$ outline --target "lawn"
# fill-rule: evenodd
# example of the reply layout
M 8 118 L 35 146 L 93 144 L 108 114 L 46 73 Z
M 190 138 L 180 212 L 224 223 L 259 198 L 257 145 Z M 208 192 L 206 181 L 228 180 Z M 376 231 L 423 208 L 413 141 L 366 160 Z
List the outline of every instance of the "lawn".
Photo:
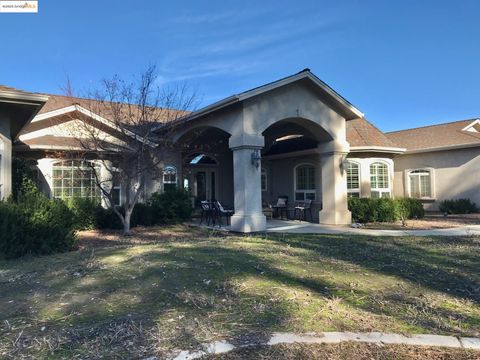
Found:
M 64 254 L 0 262 L 0 357 L 98 358 L 104 356 L 115 358 L 157 356 L 164 357 L 173 349 L 197 348 L 202 342 L 228 338 L 244 339 L 252 336 L 257 338 L 274 331 L 306 332 L 350 330 L 445 334 L 480 337 L 480 237 L 448 238 L 405 238 L 319 235 L 297 235 L 237 236 L 180 226 L 166 229 L 138 229 L 128 244 L 116 236 L 93 233 L 83 233 L 80 250 Z

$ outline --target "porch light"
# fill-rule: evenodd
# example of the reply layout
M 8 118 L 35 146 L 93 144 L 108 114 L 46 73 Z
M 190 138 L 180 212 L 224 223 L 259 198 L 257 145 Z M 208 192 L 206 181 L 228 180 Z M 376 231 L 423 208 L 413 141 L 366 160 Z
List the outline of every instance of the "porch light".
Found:
M 251 161 L 252 165 L 256 167 L 258 169 L 260 165 L 261 155 L 259 150 L 254 150 L 251 155 Z

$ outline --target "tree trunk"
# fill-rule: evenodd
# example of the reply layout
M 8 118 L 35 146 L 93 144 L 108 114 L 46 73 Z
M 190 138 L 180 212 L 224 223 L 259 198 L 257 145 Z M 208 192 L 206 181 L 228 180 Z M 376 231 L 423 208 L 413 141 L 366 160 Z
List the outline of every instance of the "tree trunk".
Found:
M 123 235 L 128 236 L 130 235 L 130 225 L 132 210 L 131 210 L 127 207 L 126 206 L 125 213 L 123 224 Z

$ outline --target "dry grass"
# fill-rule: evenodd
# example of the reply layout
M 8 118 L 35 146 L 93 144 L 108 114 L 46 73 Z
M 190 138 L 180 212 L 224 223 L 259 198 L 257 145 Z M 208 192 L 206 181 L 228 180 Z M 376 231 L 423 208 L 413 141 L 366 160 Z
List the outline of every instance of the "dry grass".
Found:
M 273 331 L 306 332 L 335 331 L 378 331 L 408 333 L 432 333 L 480 337 L 480 239 L 475 237 L 453 238 L 374 238 L 355 236 L 294 235 L 236 236 L 193 228 L 178 226 L 169 228 L 136 229 L 132 237 L 124 239 L 116 232 L 104 233 L 86 232 L 81 234 L 80 250 L 64 254 L 0 262 L 0 358 L 14 359 L 31 358 L 135 358 L 156 355 L 162 358 L 175 349 L 198 348 L 201 343 L 225 338 L 229 339 L 266 337 Z
M 268 347 L 255 347 L 240 349 L 225 354 L 206 356 L 201 359 L 207 360 L 215 360 L 219 359 L 226 360 L 254 359 L 263 360 L 293 360 L 304 359 L 327 360 L 343 360 L 347 359 L 366 360 L 382 360 L 391 359 L 399 360 L 403 359 L 416 360 L 471 360 L 480 359 L 480 353 L 475 351 L 470 351 L 459 349 L 436 348 L 415 346 L 389 345 L 383 345 L 355 343 L 348 342 L 339 344 L 305 344 L 279 345 Z

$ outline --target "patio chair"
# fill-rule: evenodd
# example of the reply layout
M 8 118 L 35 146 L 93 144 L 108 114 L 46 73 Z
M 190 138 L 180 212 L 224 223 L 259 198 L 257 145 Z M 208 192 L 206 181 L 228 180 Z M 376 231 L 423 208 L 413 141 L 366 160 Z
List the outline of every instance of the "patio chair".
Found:
M 282 213 L 286 213 L 285 214 L 288 219 L 288 196 L 284 195 L 280 195 L 282 196 L 278 196 L 276 204 L 272 206 L 275 212 L 275 216 L 278 217 L 282 217 Z
M 225 217 L 226 223 L 226 225 L 230 225 L 230 219 L 234 212 L 233 210 L 229 209 L 225 209 L 219 201 L 214 201 L 213 204 L 215 211 L 215 218 L 218 218 L 218 222 L 219 226 L 220 227 L 222 223 L 222 217 Z
M 306 215 L 307 211 L 309 212 L 310 216 L 310 221 L 312 221 L 313 220 L 312 215 L 311 205 L 312 205 L 312 199 L 308 199 L 303 202 L 298 204 L 294 209 L 294 218 L 297 219 L 297 214 L 298 212 L 299 216 L 298 220 L 306 220 Z
M 210 225 L 210 221 L 212 221 L 213 226 L 215 222 L 214 215 L 215 217 L 214 210 L 214 209 L 211 202 L 207 201 L 201 201 L 201 208 L 202 210 L 200 224 L 202 224 L 204 219 L 208 227 Z

